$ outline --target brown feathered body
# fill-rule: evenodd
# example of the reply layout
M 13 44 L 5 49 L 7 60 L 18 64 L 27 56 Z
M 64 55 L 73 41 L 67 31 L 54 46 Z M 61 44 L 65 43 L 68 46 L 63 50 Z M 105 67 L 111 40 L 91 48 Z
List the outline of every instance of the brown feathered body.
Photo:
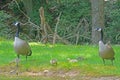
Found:
M 105 59 L 114 60 L 114 56 L 115 54 L 113 49 L 109 43 L 105 44 L 101 41 L 99 41 L 99 54 L 102 59 Z
M 14 49 L 17 54 L 17 55 L 21 55 L 30 56 L 32 53 L 31 49 L 28 43 L 25 41 L 17 37 L 15 37 L 14 45 Z

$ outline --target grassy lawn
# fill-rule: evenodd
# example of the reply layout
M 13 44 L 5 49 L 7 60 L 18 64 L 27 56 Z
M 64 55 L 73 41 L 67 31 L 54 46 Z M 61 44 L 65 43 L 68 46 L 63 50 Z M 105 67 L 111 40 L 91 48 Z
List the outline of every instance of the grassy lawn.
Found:
M 106 61 L 106 65 L 103 65 L 102 59 L 99 57 L 98 52 L 98 46 L 92 45 L 66 45 L 58 44 L 54 45 L 37 43 L 32 42 L 30 43 L 32 50 L 33 53 L 32 56 L 28 57 L 28 61 L 26 63 L 26 60 L 24 56 L 20 56 L 20 60 L 18 72 L 19 73 L 18 77 L 16 74 L 11 73 L 15 68 L 15 62 L 16 54 L 14 51 L 13 46 L 13 42 L 11 41 L 0 41 L 0 80 L 15 80 L 19 78 L 21 80 L 66 80 L 64 79 L 74 80 L 71 78 L 68 77 L 70 76 L 64 76 L 66 77 L 56 76 L 57 74 L 61 75 L 65 73 L 74 73 L 78 75 L 73 79 L 77 80 L 81 78 L 79 77 L 86 76 L 92 76 L 96 77 L 105 76 L 119 76 L 120 74 L 120 45 L 113 45 L 113 47 L 115 51 L 115 58 L 114 65 L 111 65 L 111 61 Z M 38 74 L 38 73 L 42 73 L 46 70 L 47 70 L 53 74 L 55 75 L 49 76 L 47 76 Z M 50 62 L 51 59 L 57 59 L 58 63 L 57 65 L 51 65 Z M 72 59 L 76 59 L 79 61 L 73 63 L 68 61 L 68 58 Z

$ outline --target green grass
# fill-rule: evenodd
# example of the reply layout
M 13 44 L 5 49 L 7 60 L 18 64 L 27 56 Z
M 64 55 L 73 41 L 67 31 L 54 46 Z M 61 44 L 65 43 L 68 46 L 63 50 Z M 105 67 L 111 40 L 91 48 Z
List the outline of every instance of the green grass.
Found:
M 26 68 L 28 72 L 40 72 L 45 70 L 56 71 L 60 71 L 62 70 L 66 72 L 72 70 L 76 70 L 80 72 L 79 77 L 80 75 L 93 76 L 114 76 L 119 76 L 120 74 L 120 54 L 120 45 L 113 45 L 113 47 L 115 51 L 115 58 L 114 65 L 111 65 L 111 61 L 106 61 L 106 65 L 103 65 L 102 59 L 99 57 L 98 52 L 98 46 L 92 45 L 67 45 L 57 44 L 53 46 L 54 45 L 46 44 L 47 45 L 39 43 L 31 42 L 30 44 L 33 52 L 32 56 L 28 57 L 28 61 L 26 63 L 26 60 L 24 56 L 20 56 L 20 60 L 21 58 L 19 65 L 19 72 L 26 72 Z M 14 51 L 13 46 L 13 42 L 11 41 L 0 41 L 0 73 L 5 72 L 9 72 L 15 68 L 15 63 L 12 61 L 14 61 L 16 57 L 16 53 Z M 60 77 L 55 77 L 51 79 L 47 77 L 42 76 L 41 78 L 32 76 L 28 77 L 29 76 L 24 76 L 22 75 L 20 80 L 22 80 L 23 77 L 25 79 L 23 80 L 28 80 L 32 79 L 39 80 L 56 80 Z M 11 78 L 10 75 L 6 75 L 2 74 L 0 78 L 0 80 L 15 80 L 19 77 L 14 75 Z M 68 62 L 67 58 L 75 59 L 78 57 L 82 57 L 80 56 L 84 57 L 84 60 L 76 62 L 77 63 L 72 63 Z M 58 64 L 59 65 L 55 66 L 50 65 L 50 60 L 54 58 L 58 60 Z M 5 75 L 7 77 L 4 77 Z M 62 80 L 61 77 L 60 80 Z

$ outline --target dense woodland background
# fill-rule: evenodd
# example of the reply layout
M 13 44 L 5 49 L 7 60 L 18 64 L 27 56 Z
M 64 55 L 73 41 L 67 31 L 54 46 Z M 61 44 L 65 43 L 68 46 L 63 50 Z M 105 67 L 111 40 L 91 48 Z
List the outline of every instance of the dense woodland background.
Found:
M 92 34 L 92 14 L 91 1 L 89 0 L 0 0 L 0 39 L 6 39 L 13 40 L 14 38 L 15 33 L 16 29 L 13 25 L 14 22 L 17 21 L 21 22 L 22 28 L 23 28 L 23 32 L 21 35 L 21 37 L 27 40 L 32 41 L 39 41 L 43 43 L 54 43 L 75 44 L 88 44 L 92 43 L 92 38 L 91 40 Z M 115 44 L 120 44 L 120 0 L 110 0 L 108 1 L 104 1 L 104 26 L 105 24 L 104 33 L 104 38 L 105 42 L 110 41 Z

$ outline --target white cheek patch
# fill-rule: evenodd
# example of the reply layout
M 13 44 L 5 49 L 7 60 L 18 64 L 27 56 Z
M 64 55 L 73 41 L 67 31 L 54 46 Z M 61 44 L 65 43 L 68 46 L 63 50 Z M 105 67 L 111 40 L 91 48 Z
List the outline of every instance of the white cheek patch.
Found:
M 101 27 L 100 29 L 97 31 L 101 31 Z
M 20 23 L 16 22 L 15 25 L 16 26 Z

